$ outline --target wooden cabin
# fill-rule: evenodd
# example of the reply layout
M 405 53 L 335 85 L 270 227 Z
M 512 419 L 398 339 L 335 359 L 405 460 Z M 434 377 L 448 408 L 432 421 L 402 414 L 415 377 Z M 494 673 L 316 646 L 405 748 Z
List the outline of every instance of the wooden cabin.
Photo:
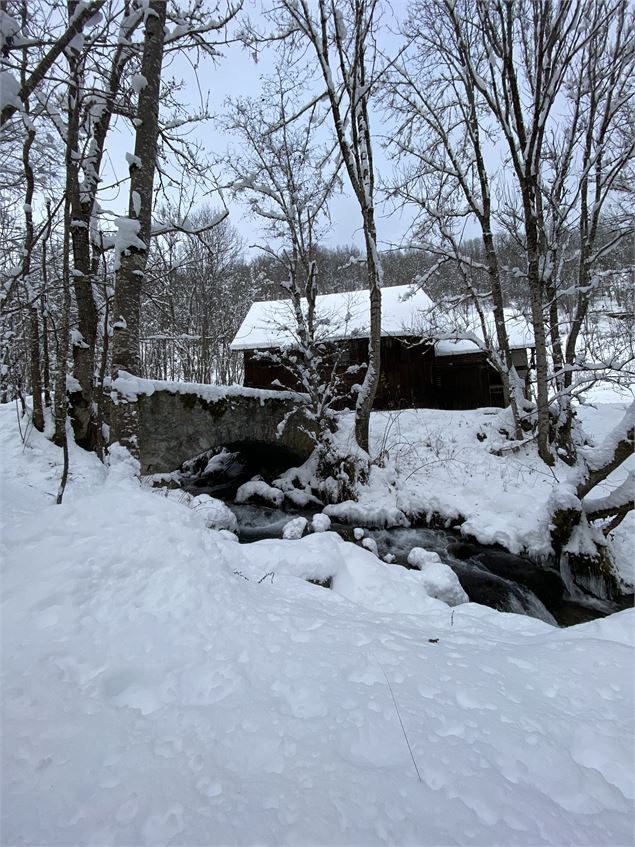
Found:
M 459 322 L 464 325 L 448 331 L 447 315 L 440 322 L 431 299 L 421 290 L 411 295 L 411 286 L 395 286 L 382 289 L 382 334 L 380 382 L 374 405 L 374 409 L 420 408 L 463 409 L 503 406 L 503 393 L 500 375 L 488 362 L 485 355 L 474 342 L 466 339 L 466 334 L 478 335 L 468 316 Z M 292 350 L 298 341 L 293 328 L 296 324 L 289 300 L 254 302 L 234 339 L 231 349 L 244 353 L 244 386 L 258 388 L 299 388 L 290 382 L 290 372 L 270 358 L 272 351 Z M 319 296 L 316 303 L 317 335 L 324 343 L 337 347 L 342 373 L 351 365 L 365 365 L 368 353 L 368 292 L 364 291 Z M 530 365 L 528 353 L 533 347 L 533 339 L 526 321 L 510 315 L 509 326 L 513 358 L 520 377 L 527 381 Z M 354 375 L 344 377 L 349 386 L 362 381 L 364 373 L 362 369 Z M 443 339 L 435 338 L 430 323 L 444 326 Z

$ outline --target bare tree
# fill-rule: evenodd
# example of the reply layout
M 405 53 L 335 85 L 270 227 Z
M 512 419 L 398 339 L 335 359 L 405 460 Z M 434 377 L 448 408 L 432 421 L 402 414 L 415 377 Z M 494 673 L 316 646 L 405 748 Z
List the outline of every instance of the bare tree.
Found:
M 617 528 L 629 512 L 635 508 L 635 470 L 629 470 L 621 483 L 599 497 L 592 496 L 625 461 L 633 456 L 635 439 L 635 401 L 633 401 L 621 419 L 600 446 L 584 450 L 577 481 L 572 490 L 568 487 L 557 488 L 552 503 L 552 542 L 570 579 L 577 584 L 597 595 L 620 594 L 606 543 L 606 537 Z
M 625 360 L 611 353 L 610 360 L 594 345 L 592 359 L 588 355 L 588 333 L 584 332 L 589 310 L 601 290 L 606 263 L 626 240 L 633 237 L 633 194 L 626 189 L 635 151 L 635 136 L 632 131 L 632 109 L 635 96 L 635 19 L 628 3 L 597 0 L 585 25 L 588 37 L 569 69 L 564 94 L 569 108 L 570 122 L 567 134 L 550 132 L 545 141 L 545 157 L 550 178 L 544 180 L 543 231 L 546 248 L 544 276 L 551 334 L 558 445 L 562 454 L 575 458 L 573 434 L 574 407 L 571 401 L 577 391 L 592 382 L 601 362 L 608 377 L 626 365 Z M 564 299 L 572 301 L 566 333 L 561 328 Z M 568 264 L 576 270 L 570 275 L 564 273 Z
M 3 84 L 8 88 L 14 85 L 14 91 L 6 90 L 0 119 L 0 126 L 4 125 L 15 113 L 21 109 L 21 104 L 32 95 L 45 78 L 58 58 L 70 47 L 75 50 L 72 44 L 82 32 L 85 26 L 99 15 L 100 11 L 105 4 L 106 0 L 94 0 L 88 3 L 75 3 L 73 11 L 63 32 L 57 37 L 29 75 L 22 78 L 18 87 L 14 78 L 7 73 L 3 80 Z M 2 49 L 5 54 L 18 47 L 13 44 L 19 44 L 15 37 L 19 31 L 19 27 L 15 27 Z
M 152 230 L 152 206 L 155 174 L 160 171 L 157 153 L 160 133 L 161 78 L 164 55 L 171 50 L 193 48 L 215 56 L 217 52 L 209 34 L 223 29 L 236 13 L 240 5 L 228 5 L 226 14 L 219 17 L 194 2 L 186 14 L 178 9 L 170 10 L 174 17 L 175 29 L 166 34 L 168 4 L 158 0 L 150 2 L 144 18 L 145 29 L 141 72 L 135 81 L 138 99 L 135 121 L 135 153 L 129 157 L 130 185 L 128 216 L 117 219 L 117 234 L 115 238 L 115 288 L 113 310 L 112 374 L 115 381 L 121 372 L 139 374 L 139 354 L 141 286 L 145 276 Z M 136 453 L 135 407 L 121 396 L 115 399 L 112 438 Z M 191 118 L 186 116 L 175 124 L 182 127 L 201 115 Z M 194 162 L 187 154 L 182 160 L 185 164 Z M 154 234 L 166 233 L 164 227 Z
M 231 342 L 251 303 L 254 293 L 248 271 L 243 260 L 243 241 L 226 216 L 226 211 L 204 206 L 187 214 L 184 220 L 191 231 L 171 231 L 153 238 L 142 296 L 141 323 L 142 375 L 150 377 L 206 383 L 231 383 L 240 381 L 242 358 L 230 349 Z M 157 210 L 157 228 L 175 219 L 183 218 L 182 212 L 166 208 Z
M 131 39 L 142 18 L 141 9 L 134 9 L 121 20 L 109 70 L 100 87 L 98 73 L 91 75 L 97 78 L 88 91 L 84 91 L 82 98 L 84 124 L 77 136 L 77 146 L 73 153 L 70 188 L 71 192 L 72 220 L 71 229 L 73 252 L 73 284 L 77 309 L 77 329 L 73 341 L 73 373 L 79 384 L 79 391 L 72 395 L 73 424 L 76 442 L 89 449 L 101 449 L 102 434 L 97 424 L 98 417 L 94 393 L 97 336 L 99 312 L 93 289 L 102 256 L 100 238 L 93 238 L 95 206 L 105 145 L 120 89 L 125 68 L 135 54 Z M 91 55 L 96 47 L 88 44 L 87 54 Z
M 442 253 L 465 267 L 489 274 L 487 291 L 497 314 L 497 344 L 504 369 L 511 374 L 502 318 L 502 272 L 510 273 L 501 260 L 494 227 L 506 229 L 523 253 L 515 274 L 525 279 L 535 343 L 538 452 L 546 463 L 554 462 L 551 445 L 556 427 L 572 455 L 570 396 L 576 373 L 584 369 L 576 354 L 580 331 L 593 290 L 593 268 L 629 231 L 621 224 L 602 245 L 597 239 L 603 211 L 612 203 L 634 149 L 626 129 L 633 96 L 633 48 L 632 15 L 623 1 L 594 0 L 549 2 L 458 0 L 440 0 L 431 4 L 415 4 L 408 29 L 415 64 L 405 60 L 392 74 L 392 105 L 401 115 L 401 130 L 395 142 L 399 155 L 408 163 L 396 188 L 404 200 L 419 202 L 424 214 L 424 235 L 431 226 L 443 244 Z M 476 264 L 460 250 L 460 229 L 470 217 L 480 224 L 485 260 Z M 578 305 L 571 326 L 565 329 L 560 307 L 568 292 L 563 271 L 575 260 L 579 269 L 574 285 Z M 415 130 L 420 126 L 433 145 L 420 144 Z M 571 114 L 563 121 L 558 107 L 569 102 Z M 415 189 L 422 180 L 425 191 Z
M 446 264 L 452 268 L 466 295 L 480 315 L 491 305 L 494 317 L 494 332 L 491 336 L 481 319 L 486 352 L 491 363 L 501 375 L 505 403 L 511 405 L 517 439 L 522 439 L 521 416 L 524 404 L 522 386 L 514 366 L 506 325 L 500 265 L 495 243 L 495 211 L 492 200 L 492 179 L 486 161 L 491 135 L 488 128 L 485 105 L 468 73 L 472 51 L 479 49 L 471 35 L 458 32 L 443 3 L 414 3 L 404 28 L 404 35 L 411 46 L 404 59 L 393 66 L 385 87 L 389 109 L 399 122 L 391 135 L 390 146 L 400 166 L 390 188 L 392 196 L 418 210 L 413 229 L 417 247 L 436 259 L 418 279 L 424 284 Z M 461 234 L 470 215 L 478 222 L 483 246 L 483 258 L 475 258 L 463 247 Z
M 339 395 L 335 387 L 339 384 L 337 367 L 327 365 L 324 348 L 318 339 L 315 311 L 319 282 L 316 244 L 328 220 L 328 202 L 340 183 L 339 175 L 341 159 L 332 143 L 319 144 L 317 139 L 327 114 L 317 101 L 306 110 L 301 109 L 302 101 L 307 98 L 305 84 L 294 70 L 293 79 L 285 69 L 290 65 L 285 50 L 274 79 L 270 80 L 260 101 L 246 99 L 234 101 L 227 126 L 240 139 L 242 152 L 234 151 L 227 157 L 234 175 L 233 191 L 243 198 L 271 241 L 260 248 L 277 262 L 284 271 L 279 285 L 289 298 L 294 340 L 293 349 L 272 355 L 291 379 L 291 387 L 307 395 L 304 412 L 315 424 L 319 439 L 326 439 L 329 427 L 328 411 Z M 302 114 L 290 120 L 300 110 Z
M 343 165 L 360 210 L 366 250 L 367 278 L 370 300 L 370 326 L 367 370 L 356 400 L 355 434 L 359 446 L 368 453 L 370 415 L 380 378 L 382 265 L 378 249 L 375 213 L 375 180 L 372 139 L 369 118 L 369 103 L 380 72 L 380 56 L 375 43 L 375 32 L 379 10 L 379 0 L 349 0 L 345 3 L 320 0 L 315 5 L 305 0 L 283 0 L 279 7 L 284 17 L 285 33 L 303 45 L 310 45 L 324 86 L 323 97 L 328 104 Z
M 25 220 L 23 254 L 21 272 L 24 279 L 28 280 L 30 276 L 34 241 L 33 209 L 35 189 L 35 179 L 31 159 L 31 153 L 35 136 L 35 129 L 30 116 L 30 103 L 28 89 L 26 82 L 29 49 L 26 44 L 22 49 L 22 61 L 20 71 L 20 86 L 22 106 L 21 112 L 24 124 L 24 139 L 22 147 L 22 158 L 25 182 L 24 209 Z M 31 387 L 33 399 L 33 414 L 32 418 L 34 427 L 40 431 L 44 431 L 44 418 L 42 400 L 42 392 L 40 344 L 40 330 L 38 308 L 38 302 L 31 291 L 29 296 L 30 366 Z M 21 21 L 23 29 L 27 26 L 27 2 L 23 0 L 21 12 Z
M 113 352 L 112 376 L 115 380 L 120 372 L 139 373 L 139 315 L 141 282 L 144 276 L 151 230 L 153 186 L 156 167 L 161 77 L 165 38 L 166 3 L 161 0 L 149 3 L 145 21 L 144 46 L 136 122 L 135 149 L 130 161 L 130 198 L 127 218 L 119 219 L 116 244 Z M 136 433 L 135 406 L 121 397 L 115 401 L 113 413 L 113 440 L 136 453 Z

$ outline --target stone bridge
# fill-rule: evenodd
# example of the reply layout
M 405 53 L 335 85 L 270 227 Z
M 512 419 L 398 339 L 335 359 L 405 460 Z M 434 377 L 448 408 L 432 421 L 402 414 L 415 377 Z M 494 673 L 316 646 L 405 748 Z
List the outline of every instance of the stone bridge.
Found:
M 113 386 L 119 396 L 137 404 L 139 457 L 142 475 L 174 471 L 185 461 L 205 451 L 223 446 L 246 444 L 287 450 L 300 463 L 306 460 L 315 446 L 305 430 L 307 425 L 300 413 L 294 411 L 298 402 L 287 392 L 257 390 L 237 386 L 227 387 L 140 379 L 121 373 Z M 282 434 L 278 438 L 278 425 L 290 415 Z

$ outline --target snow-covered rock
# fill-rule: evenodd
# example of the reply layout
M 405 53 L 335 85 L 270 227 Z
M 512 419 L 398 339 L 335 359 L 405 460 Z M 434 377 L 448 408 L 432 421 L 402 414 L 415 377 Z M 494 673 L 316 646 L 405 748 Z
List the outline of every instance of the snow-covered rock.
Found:
M 203 519 L 207 528 L 218 530 L 228 530 L 233 533 L 237 530 L 238 525 L 236 516 L 223 502 L 206 494 L 201 494 L 192 498 L 190 505 Z
M 361 546 L 363 547 L 374 555 L 378 557 L 378 549 L 377 544 L 375 540 L 369 537 L 366 537 L 361 540 Z
M 284 500 L 284 496 L 283 492 L 269 485 L 263 480 L 251 480 L 238 488 L 235 499 L 237 503 L 245 503 L 255 499 L 264 501 L 272 504 L 277 507 L 281 506 Z
M 226 529 L 222 529 L 218 532 L 224 539 L 234 543 L 239 543 L 239 538 L 235 533 L 230 531 Z
M 282 535 L 283 539 L 289 540 L 294 539 L 298 539 L 302 537 L 307 526 L 308 520 L 304 517 L 300 516 L 291 520 L 284 526 Z
M 325 532 L 330 530 L 331 524 L 331 520 L 328 515 L 322 513 L 318 513 L 313 516 L 311 523 L 311 528 L 313 532 Z
M 427 550 L 420 547 L 413 547 L 410 551 L 407 558 L 407 563 L 413 567 L 421 569 L 425 565 L 431 563 L 436 563 L 441 562 L 440 556 L 434 551 Z
M 407 560 L 412 567 L 420 569 L 422 580 L 428 594 L 452 606 L 458 605 L 469 602 L 469 597 L 460 584 L 458 578 L 452 569 L 442 562 L 438 554 L 433 551 L 429 551 L 419 547 L 413 547 L 409 554 Z

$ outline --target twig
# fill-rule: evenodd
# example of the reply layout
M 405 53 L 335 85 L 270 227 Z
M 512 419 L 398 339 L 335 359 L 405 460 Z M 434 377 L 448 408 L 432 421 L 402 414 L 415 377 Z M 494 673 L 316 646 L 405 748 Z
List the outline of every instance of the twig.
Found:
M 383 666 L 374 652 L 372 654 L 381 669 L 389 689 L 405 740 L 419 781 L 422 784 L 422 779 L 414 756 L 413 751 L 406 732 L 393 691 L 392 687 Z

